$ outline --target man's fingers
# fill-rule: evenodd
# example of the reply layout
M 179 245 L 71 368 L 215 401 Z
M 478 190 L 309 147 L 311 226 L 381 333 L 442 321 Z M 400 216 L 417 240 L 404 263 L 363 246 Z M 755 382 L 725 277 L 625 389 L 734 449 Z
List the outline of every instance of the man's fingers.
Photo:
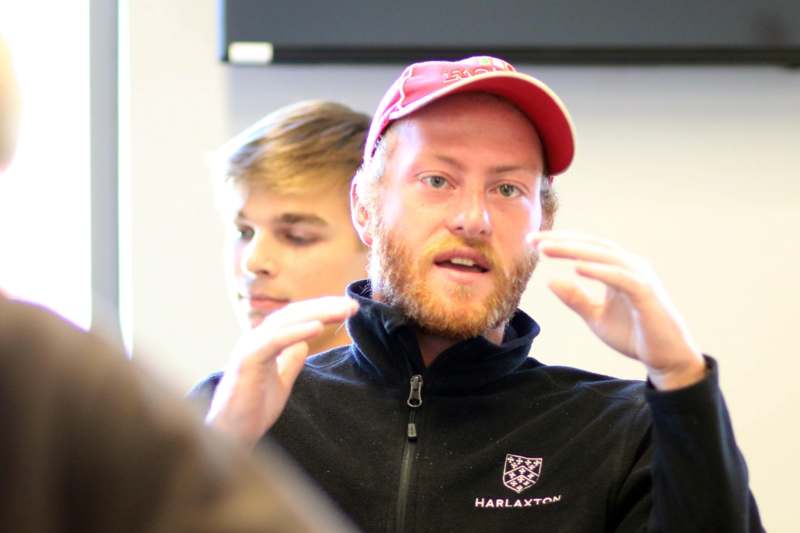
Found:
M 587 244 L 609 249 L 619 249 L 619 246 L 611 241 L 597 237 L 577 232 L 564 230 L 549 230 L 545 231 L 537 231 L 526 234 L 526 240 L 530 245 L 535 247 L 542 242 L 563 243 L 570 242 Z
M 549 282 L 548 286 L 555 295 L 565 304 L 585 320 L 589 319 L 596 305 L 588 291 L 584 288 L 576 281 L 565 277 L 556 277 Z
M 649 290 L 649 285 L 636 273 L 617 266 L 594 263 L 584 263 L 582 262 L 577 264 L 575 269 L 578 274 L 587 278 L 595 280 L 620 291 L 628 295 L 632 302 L 641 301 L 641 296 L 645 290 Z
M 246 345 L 237 350 L 251 363 L 262 364 L 269 362 L 284 350 L 292 345 L 310 340 L 320 334 L 324 327 L 320 321 L 314 320 L 288 325 L 279 329 L 262 330 L 258 328 L 247 335 Z
M 270 315 L 257 327 L 247 333 L 241 340 L 234 353 L 235 364 L 262 365 L 274 360 L 282 351 L 294 344 L 310 340 L 321 333 L 325 325 L 344 321 L 358 310 L 358 303 L 348 297 L 324 297 L 292 303 Z
M 544 256 L 552 258 L 586 261 L 615 265 L 627 265 L 628 258 L 615 249 L 610 249 L 596 244 L 573 241 L 553 241 L 545 240 L 539 242 L 538 249 Z
M 590 237 L 579 236 L 573 239 L 574 234 L 560 231 L 555 239 L 549 236 L 557 232 L 540 232 L 548 235 L 540 239 L 533 239 L 543 257 L 576 261 L 576 271 L 579 275 L 596 280 L 635 296 L 640 293 L 641 289 L 651 285 L 656 278 L 651 266 L 642 258 L 611 243 Z
M 257 329 L 282 329 L 290 324 L 299 322 L 318 321 L 324 324 L 342 322 L 354 314 L 359 309 L 356 301 L 348 297 L 342 296 L 331 296 L 294 302 L 268 316 Z

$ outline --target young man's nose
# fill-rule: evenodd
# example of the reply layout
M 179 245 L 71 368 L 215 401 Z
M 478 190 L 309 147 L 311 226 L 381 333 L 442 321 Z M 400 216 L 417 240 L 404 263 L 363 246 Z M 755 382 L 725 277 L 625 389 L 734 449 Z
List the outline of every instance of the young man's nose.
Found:
M 485 238 L 491 235 L 492 229 L 491 219 L 486 200 L 485 191 L 465 191 L 457 201 L 450 219 L 450 230 L 456 234 L 468 238 Z
M 247 273 L 254 276 L 261 275 L 273 276 L 277 274 L 279 270 L 277 252 L 276 248 L 265 235 L 256 233 L 245 248 L 242 257 L 242 270 Z

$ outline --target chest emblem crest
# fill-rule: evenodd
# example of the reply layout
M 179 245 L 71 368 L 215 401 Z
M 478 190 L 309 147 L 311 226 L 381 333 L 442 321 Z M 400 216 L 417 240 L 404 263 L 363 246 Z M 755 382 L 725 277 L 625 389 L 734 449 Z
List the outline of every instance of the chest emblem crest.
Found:
M 534 458 L 511 454 L 507 454 L 505 460 L 503 475 L 503 482 L 504 486 L 514 491 L 518 494 L 531 487 L 536 484 L 540 476 L 543 462 L 543 458 Z

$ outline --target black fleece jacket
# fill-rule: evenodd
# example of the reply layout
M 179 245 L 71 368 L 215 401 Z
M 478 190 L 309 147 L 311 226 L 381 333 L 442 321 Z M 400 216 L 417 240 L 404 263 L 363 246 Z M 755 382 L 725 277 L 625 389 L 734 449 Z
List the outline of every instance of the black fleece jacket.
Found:
M 368 532 L 481 532 L 520 531 L 555 532 L 726 532 L 763 531 L 755 502 L 749 491 L 746 466 L 734 440 L 731 425 L 719 388 L 716 365 L 709 357 L 707 378 L 688 388 L 662 393 L 642 382 L 620 380 L 567 367 L 545 365 L 527 356 L 539 326 L 521 310 L 514 315 L 499 346 L 481 337 L 462 342 L 441 353 L 429 367 L 424 367 L 413 328 L 401 314 L 371 299 L 368 282 L 352 283 L 347 293 L 359 301 L 360 311 L 347 322 L 353 344 L 311 357 L 297 381 L 284 413 L 268 435 L 283 446 L 358 525 Z M 196 387 L 191 395 L 209 398 L 221 377 L 218 373 Z

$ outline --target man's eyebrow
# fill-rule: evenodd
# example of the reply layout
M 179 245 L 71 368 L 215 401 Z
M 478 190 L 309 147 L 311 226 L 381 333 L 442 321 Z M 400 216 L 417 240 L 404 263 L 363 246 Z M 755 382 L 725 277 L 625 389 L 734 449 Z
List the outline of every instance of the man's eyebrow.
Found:
M 324 219 L 313 213 L 285 213 L 272 219 L 274 222 L 286 224 L 297 224 L 302 223 L 323 226 L 327 226 L 328 224 Z
M 445 155 L 439 154 L 434 154 L 434 158 L 444 163 L 456 168 L 457 170 L 462 171 L 464 170 L 464 166 L 456 159 Z
M 529 166 L 523 165 L 502 165 L 500 166 L 492 167 L 490 171 L 494 174 L 501 174 L 520 171 L 537 173 L 541 173 L 541 171 Z
M 542 172 L 534 168 L 523 165 L 500 165 L 498 166 L 490 167 L 489 171 L 493 174 L 501 174 L 520 171 L 520 170 L 530 172 Z M 435 154 L 434 158 L 455 168 L 460 171 L 464 171 L 464 167 L 457 159 L 441 154 Z
M 329 223 L 317 215 L 312 213 L 283 213 L 270 219 L 270 223 L 277 224 L 287 224 L 287 225 L 304 223 L 319 226 L 327 226 Z M 250 219 L 242 209 L 237 214 L 237 219 L 245 220 Z

